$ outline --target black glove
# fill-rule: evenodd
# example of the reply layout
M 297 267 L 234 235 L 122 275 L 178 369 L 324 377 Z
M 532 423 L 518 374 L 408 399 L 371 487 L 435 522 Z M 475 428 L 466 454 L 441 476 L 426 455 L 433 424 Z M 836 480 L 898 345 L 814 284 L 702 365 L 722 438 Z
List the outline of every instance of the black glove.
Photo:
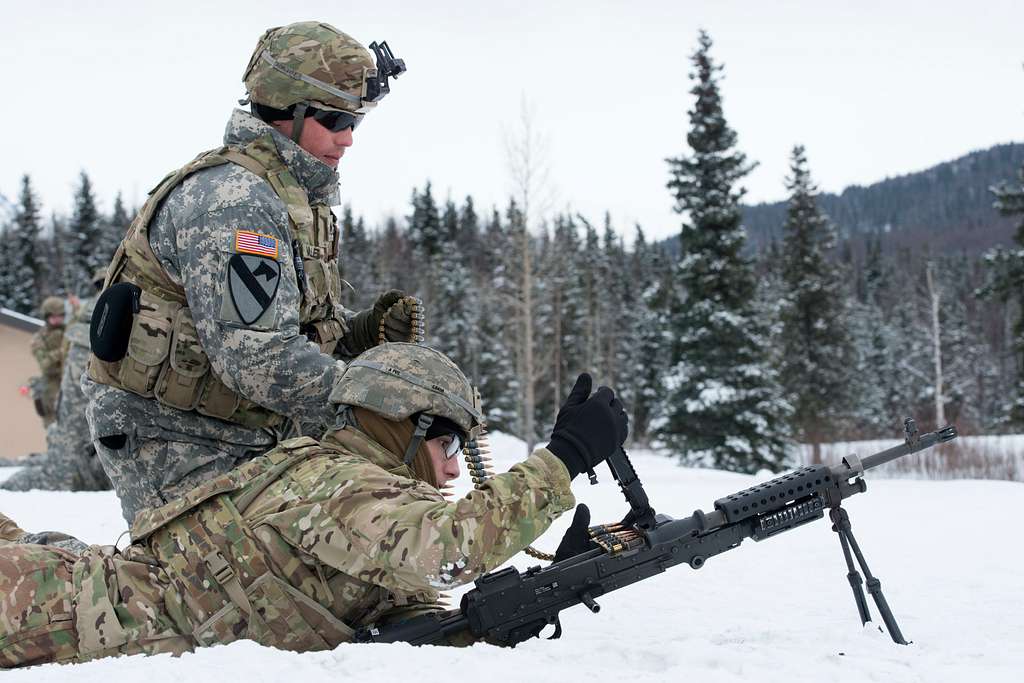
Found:
M 565 533 L 555 553 L 553 562 L 558 562 L 598 547 L 591 539 L 588 530 L 590 525 L 591 515 L 588 507 L 584 504 L 579 504 L 576 508 L 572 523 Z
M 591 395 L 592 377 L 584 372 L 579 377 L 557 416 L 548 448 L 555 455 L 565 464 L 572 479 L 583 471 L 591 470 L 623 444 L 628 434 L 628 417 L 622 404 L 608 387 L 603 386 Z

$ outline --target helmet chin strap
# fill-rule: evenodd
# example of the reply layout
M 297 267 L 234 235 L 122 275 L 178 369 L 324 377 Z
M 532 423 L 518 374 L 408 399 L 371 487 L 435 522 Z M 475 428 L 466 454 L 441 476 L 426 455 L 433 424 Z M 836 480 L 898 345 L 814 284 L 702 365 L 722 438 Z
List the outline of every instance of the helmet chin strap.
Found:
M 416 453 L 434 420 L 434 416 L 423 413 L 419 416 L 413 435 L 405 452 L 403 460 L 405 464 L 411 467 Z
M 301 102 L 295 105 L 292 122 L 293 124 L 291 138 L 298 145 L 303 128 L 305 117 L 305 113 L 308 107 L 307 103 Z

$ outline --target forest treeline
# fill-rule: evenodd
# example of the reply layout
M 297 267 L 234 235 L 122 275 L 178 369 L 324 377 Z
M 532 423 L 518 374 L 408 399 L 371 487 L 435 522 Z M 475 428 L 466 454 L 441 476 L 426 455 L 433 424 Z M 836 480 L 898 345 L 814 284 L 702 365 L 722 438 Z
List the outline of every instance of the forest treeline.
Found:
M 472 197 L 439 197 L 430 183 L 413 190 L 405 213 L 372 226 L 346 206 L 339 213 L 345 306 L 364 309 L 382 291 L 396 286 L 423 298 L 428 310 L 427 341 L 452 357 L 480 388 L 491 427 L 535 442 L 549 431 L 562 399 L 580 371 L 615 389 L 629 409 L 632 443 L 658 445 L 688 463 L 748 471 L 781 467 L 794 459 L 796 444 L 898 436 L 903 416 L 916 415 L 922 430 L 952 421 L 965 433 L 1000 433 L 1024 427 L 1021 302 L 1024 291 L 1024 226 L 1018 229 L 1013 247 L 979 248 L 978 231 L 1003 235 L 1024 210 L 1024 175 L 1012 176 L 1024 161 L 1024 145 L 1003 145 L 924 172 L 825 197 L 815 187 L 807 152 L 794 144 L 784 204 L 743 207 L 742 178 L 751 168 L 725 118 L 717 87 L 721 69 L 711 58 L 711 39 L 702 31 L 693 59 L 694 108 L 688 112 L 687 149 L 669 160 L 667 185 L 680 213 L 680 236 L 657 244 L 648 240 L 641 226 L 614 225 L 608 217 L 556 211 L 536 216 L 527 186 L 500 207 L 478 207 Z M 90 271 L 108 261 L 131 219 L 119 195 L 110 214 L 100 213 L 88 175 L 82 172 L 70 215 L 46 219 L 26 175 L 0 244 L 0 304 L 30 314 L 46 294 L 86 294 Z

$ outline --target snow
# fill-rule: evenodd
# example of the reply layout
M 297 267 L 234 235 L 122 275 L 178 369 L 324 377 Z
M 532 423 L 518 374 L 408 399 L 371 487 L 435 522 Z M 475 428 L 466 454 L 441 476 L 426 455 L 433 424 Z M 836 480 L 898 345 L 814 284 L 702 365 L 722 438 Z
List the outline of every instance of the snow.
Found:
M 70 666 L 47 666 L 6 673 L 3 681 L 94 681 L 279 681 L 450 681 L 454 680 L 519 681 L 783 681 L 791 683 L 818 681 L 1016 681 L 1024 667 L 1024 586 L 1020 569 L 1024 556 L 1017 516 L 1024 500 L 1024 484 L 1016 482 L 891 480 L 869 477 L 868 493 L 854 497 L 846 504 L 857 537 L 911 647 L 896 646 L 873 624 L 860 627 L 837 538 L 823 520 L 760 543 L 749 542 L 710 561 L 699 571 L 683 567 L 598 599 L 603 609 L 596 616 L 580 606 L 564 613 L 561 641 L 532 640 L 510 651 L 483 645 L 462 649 L 392 645 L 343 645 L 331 652 L 299 654 L 273 650 L 245 642 L 203 650 L 178 658 L 137 656 Z M 50 527 L 70 531 L 88 541 L 110 543 L 125 529 L 115 497 L 109 493 L 0 493 L 0 509 L 31 531 Z M 768 471 L 755 476 L 677 467 L 669 458 L 638 451 L 630 455 L 656 509 L 676 517 L 711 508 L 714 500 L 769 477 Z M 603 467 L 599 486 L 590 487 L 582 476 L 573 484 L 577 498 L 591 506 L 595 523 L 622 518 L 625 503 Z M 491 437 L 498 472 L 523 456 L 523 443 L 497 433 Z M 549 551 L 555 547 L 571 515 L 566 515 L 535 545 Z M 512 563 L 523 569 L 538 562 L 520 554 Z

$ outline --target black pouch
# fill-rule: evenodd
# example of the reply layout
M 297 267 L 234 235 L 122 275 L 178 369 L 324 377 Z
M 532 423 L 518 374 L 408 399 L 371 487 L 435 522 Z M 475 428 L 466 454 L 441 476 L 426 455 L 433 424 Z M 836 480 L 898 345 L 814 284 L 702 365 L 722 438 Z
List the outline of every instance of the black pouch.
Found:
M 98 299 L 91 319 L 90 330 L 90 344 L 92 352 L 101 360 L 108 362 L 117 362 L 124 358 L 127 352 L 134 315 L 139 312 L 141 288 L 132 283 L 122 282 L 107 288 Z

